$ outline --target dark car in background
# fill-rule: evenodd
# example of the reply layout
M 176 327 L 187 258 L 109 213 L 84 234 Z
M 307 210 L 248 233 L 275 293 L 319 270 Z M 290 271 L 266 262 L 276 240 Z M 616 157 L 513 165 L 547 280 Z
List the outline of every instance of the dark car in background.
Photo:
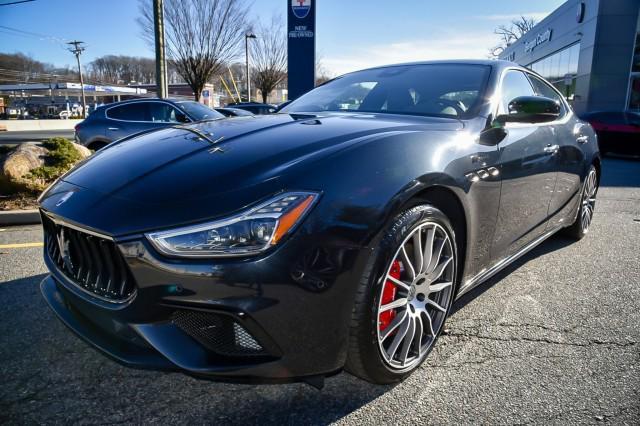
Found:
M 93 150 L 97 150 L 116 140 L 139 132 L 157 129 L 173 125 L 218 118 L 223 118 L 223 115 L 200 103 L 193 101 L 185 101 L 165 99 L 136 99 L 109 104 L 99 107 L 84 120 L 75 127 L 75 141 Z
M 226 117 L 234 117 L 249 116 L 253 116 L 254 114 L 250 111 L 237 108 L 229 107 L 217 107 L 219 108 L 214 108 L 216 111 L 220 113 Z
M 614 153 L 633 155 L 640 155 L 640 113 L 629 111 L 622 112 L 604 111 L 583 114 L 582 119 L 590 123 L 597 133 L 601 154 Z
M 106 147 L 62 177 L 40 197 L 46 262 L 51 273 L 40 285 L 47 303 L 70 329 L 104 353 L 129 366 L 182 371 L 210 378 L 271 381 L 302 380 L 319 385 L 324 377 L 344 369 L 374 383 L 400 382 L 426 359 L 441 332 L 454 301 L 560 230 L 578 240 L 590 231 L 601 168 L 595 133 L 589 124 L 577 118 L 561 94 L 534 72 L 511 63 L 500 61 L 443 61 L 387 66 L 347 74 L 312 90 L 286 106 L 281 113 L 242 119 L 210 120 L 129 137 Z
M 226 107 L 248 111 L 255 115 L 264 115 L 271 114 L 275 113 L 277 108 L 275 105 L 263 103 L 253 102 L 242 102 L 238 103 L 229 103 Z

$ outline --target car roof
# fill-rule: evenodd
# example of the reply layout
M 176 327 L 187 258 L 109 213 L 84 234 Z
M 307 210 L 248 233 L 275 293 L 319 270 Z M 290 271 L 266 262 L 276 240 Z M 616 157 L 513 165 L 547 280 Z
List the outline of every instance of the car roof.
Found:
M 523 69 L 533 73 L 532 70 L 525 68 L 518 64 L 513 62 L 503 60 L 483 59 L 452 59 L 450 60 L 442 60 L 420 61 L 383 65 L 364 69 L 352 72 L 366 71 L 399 66 L 409 66 L 424 65 L 443 64 L 480 65 L 489 66 L 498 70 L 501 70 L 507 68 L 514 68 Z M 346 76 L 352 73 L 347 73 Z
M 170 98 L 160 98 L 154 97 L 152 98 L 140 98 L 124 100 L 124 101 L 115 102 L 108 104 L 109 107 L 114 106 L 128 104 L 132 103 L 149 102 L 156 101 L 167 102 L 172 104 L 176 104 L 184 102 L 193 102 L 190 100 L 186 100 Z
M 241 102 L 237 103 L 230 103 L 225 107 L 231 107 L 250 106 L 265 106 L 270 107 L 274 106 L 272 104 L 256 102 Z

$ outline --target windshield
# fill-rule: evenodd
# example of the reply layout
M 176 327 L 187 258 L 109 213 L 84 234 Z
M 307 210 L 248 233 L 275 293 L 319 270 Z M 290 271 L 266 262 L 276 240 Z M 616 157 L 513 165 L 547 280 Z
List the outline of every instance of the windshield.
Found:
M 178 105 L 190 116 L 197 121 L 208 119 L 223 118 L 224 116 L 218 112 L 200 103 L 192 101 L 187 101 L 185 102 L 178 102 Z
M 309 92 L 282 109 L 282 113 L 336 111 L 404 114 L 463 118 L 470 118 L 477 115 L 477 110 L 482 101 L 491 68 L 485 65 L 465 64 L 444 64 L 402 65 L 355 72 L 335 79 Z

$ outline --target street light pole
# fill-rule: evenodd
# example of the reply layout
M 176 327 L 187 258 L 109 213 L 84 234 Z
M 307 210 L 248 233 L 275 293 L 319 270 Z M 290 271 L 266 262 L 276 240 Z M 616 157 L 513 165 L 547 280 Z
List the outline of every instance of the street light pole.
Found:
M 153 0 L 154 12 L 154 30 L 155 42 L 156 64 L 156 90 L 158 98 L 168 98 L 167 72 L 166 69 L 164 29 L 164 21 L 163 14 L 164 10 L 163 5 L 163 0 Z
M 83 79 L 83 75 L 81 67 L 80 58 L 81 53 L 86 49 L 80 45 L 84 42 L 75 40 L 67 43 L 67 44 L 74 46 L 68 50 L 75 55 L 77 62 L 78 69 L 81 88 L 82 108 L 82 114 L 83 118 L 86 118 L 86 105 L 84 87 Z
M 252 33 L 246 33 L 245 36 L 245 43 L 246 65 L 246 78 L 247 96 L 248 102 L 251 102 L 250 75 L 249 66 L 249 48 L 248 41 L 251 37 L 251 39 L 256 39 L 256 35 Z

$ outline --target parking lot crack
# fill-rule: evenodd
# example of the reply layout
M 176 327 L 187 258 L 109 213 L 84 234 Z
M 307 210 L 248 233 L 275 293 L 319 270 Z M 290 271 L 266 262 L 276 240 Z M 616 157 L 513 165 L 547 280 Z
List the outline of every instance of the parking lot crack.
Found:
M 593 339 L 580 342 L 570 341 L 560 341 L 546 337 L 509 336 L 501 337 L 483 334 L 478 331 L 461 331 L 450 330 L 448 336 L 463 338 L 489 340 L 505 342 L 527 342 L 579 347 L 587 347 L 595 345 L 601 345 L 621 347 L 628 347 L 636 345 L 638 343 L 634 341 L 616 342 L 618 341 L 606 341 L 598 339 Z

